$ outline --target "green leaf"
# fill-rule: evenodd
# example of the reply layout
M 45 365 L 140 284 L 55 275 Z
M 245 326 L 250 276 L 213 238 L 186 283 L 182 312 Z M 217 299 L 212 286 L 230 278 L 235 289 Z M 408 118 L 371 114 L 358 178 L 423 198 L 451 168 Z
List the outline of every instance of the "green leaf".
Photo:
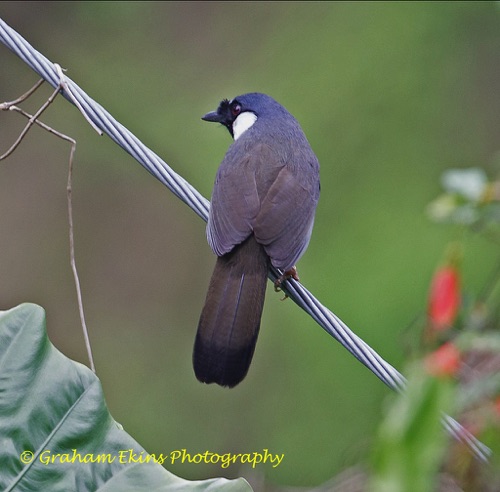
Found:
M 371 490 L 375 492 L 427 492 L 433 489 L 449 438 L 445 433 L 441 423 L 443 412 L 450 411 L 454 397 L 454 384 L 451 380 L 432 377 L 425 372 L 420 365 L 415 364 L 409 372 L 407 390 L 395 398 L 379 430 L 378 440 L 375 444 L 374 461 L 374 472 Z
M 171 474 L 159 464 L 165 456 L 149 455 L 110 415 L 105 403 L 99 379 L 86 367 L 67 358 L 50 343 L 45 330 L 45 312 L 41 307 L 31 304 L 23 304 L 8 311 L 0 311 L 0 491 L 26 491 L 77 492 L 94 491 L 104 492 L 149 491 L 252 491 L 245 479 L 227 480 L 222 478 L 203 481 L 188 481 Z

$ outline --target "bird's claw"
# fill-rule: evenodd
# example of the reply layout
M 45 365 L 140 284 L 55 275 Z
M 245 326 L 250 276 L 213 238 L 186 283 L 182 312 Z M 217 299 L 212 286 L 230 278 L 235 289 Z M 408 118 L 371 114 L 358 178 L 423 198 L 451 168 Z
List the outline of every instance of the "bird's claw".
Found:
M 292 278 L 297 281 L 299 281 L 299 277 L 298 276 L 296 267 L 295 266 L 290 269 L 286 271 L 275 280 L 274 285 L 275 292 L 279 292 L 282 291 L 281 285 L 287 280 L 291 278 Z M 289 296 L 285 294 L 285 297 L 281 300 L 284 300 Z

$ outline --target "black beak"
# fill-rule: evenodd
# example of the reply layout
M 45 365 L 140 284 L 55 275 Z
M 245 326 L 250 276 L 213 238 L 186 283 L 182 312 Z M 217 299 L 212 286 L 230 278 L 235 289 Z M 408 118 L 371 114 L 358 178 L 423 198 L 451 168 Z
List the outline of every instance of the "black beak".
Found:
M 212 112 L 210 112 L 204 115 L 201 119 L 205 121 L 212 122 L 222 123 L 223 117 L 218 112 L 214 111 Z

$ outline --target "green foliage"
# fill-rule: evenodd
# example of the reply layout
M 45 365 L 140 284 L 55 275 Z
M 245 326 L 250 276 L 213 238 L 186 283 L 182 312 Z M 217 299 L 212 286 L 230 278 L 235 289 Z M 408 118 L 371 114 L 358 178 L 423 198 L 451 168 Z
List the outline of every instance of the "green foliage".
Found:
M 429 215 L 434 221 L 475 227 L 476 231 L 482 230 L 497 229 L 497 235 L 500 223 L 500 182 L 490 181 L 482 168 L 470 168 L 466 169 L 449 169 L 442 175 L 442 184 L 445 192 L 431 203 L 428 208 Z
M 247 491 L 252 490 L 243 479 L 231 481 L 220 479 L 192 482 L 181 479 L 166 471 L 160 464 L 164 457 L 150 455 L 114 421 L 107 409 L 99 380 L 88 368 L 67 358 L 50 343 L 45 330 L 45 313 L 41 307 L 31 304 L 24 304 L 0 314 L 0 459 L 1 465 L 0 486 L 1 491 L 31 491 L 40 490 L 68 492 L 103 491 L 109 492 L 140 491 Z
M 405 371 L 408 376 L 407 390 L 396 397 L 387 411 L 379 430 L 378 438 L 375 443 L 374 461 L 373 492 L 426 492 L 434 490 L 438 472 L 441 466 L 449 437 L 443 429 L 441 420 L 444 412 L 452 412 L 455 392 L 454 385 L 450 379 L 433 377 L 426 372 L 421 364 L 414 364 Z
M 486 172 L 480 168 L 451 169 L 444 172 L 441 181 L 445 192 L 428 207 L 430 218 L 439 223 L 454 224 L 460 232 L 461 241 L 451 243 L 435 273 L 429 295 L 426 325 L 422 327 L 412 327 L 420 336 L 417 361 L 403 371 L 408 377 L 407 392 L 394 398 L 380 427 L 373 455 L 372 489 L 376 492 L 420 492 L 448 490 L 444 479 L 467 491 L 496 491 L 500 485 L 499 460 L 500 442 L 498 438 L 500 425 L 500 338 L 498 331 L 500 324 L 500 268 L 494 269 L 480 293 L 475 293 L 463 279 L 466 273 L 464 263 L 468 253 L 465 246 L 468 237 L 465 232 L 477 233 L 494 243 L 500 238 L 499 193 L 499 182 L 487 177 Z M 449 439 L 439 427 L 443 411 L 456 416 L 460 422 L 492 451 L 491 464 L 487 466 L 477 461 L 466 447 Z

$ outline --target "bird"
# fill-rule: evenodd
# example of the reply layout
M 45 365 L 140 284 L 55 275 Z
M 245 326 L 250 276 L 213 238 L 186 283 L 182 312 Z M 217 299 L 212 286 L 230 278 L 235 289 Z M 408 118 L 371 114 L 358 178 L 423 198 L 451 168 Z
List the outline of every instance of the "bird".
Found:
M 212 193 L 206 232 L 208 243 L 217 257 L 198 324 L 193 351 L 193 365 L 196 378 L 203 383 L 212 383 L 231 388 L 240 383 L 246 376 L 252 360 L 259 332 L 269 269 L 271 265 L 284 272 L 275 283 L 275 289 L 279 290 L 281 284 L 291 277 L 298 280 L 295 264 L 309 245 L 320 191 L 319 163 L 299 123 L 282 105 L 266 94 L 254 92 L 222 100 L 217 109 L 204 115 L 201 120 L 223 124 L 234 140 L 218 168 Z

